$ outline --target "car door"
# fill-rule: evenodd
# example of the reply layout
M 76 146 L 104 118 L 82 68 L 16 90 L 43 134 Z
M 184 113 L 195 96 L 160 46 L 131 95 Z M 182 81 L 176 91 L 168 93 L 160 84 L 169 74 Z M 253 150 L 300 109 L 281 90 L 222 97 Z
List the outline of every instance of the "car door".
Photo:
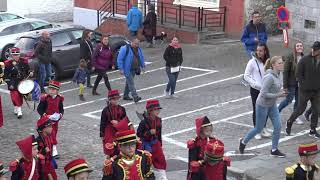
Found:
M 52 42 L 53 58 L 54 58 L 53 63 L 56 67 L 58 71 L 68 71 L 72 69 L 72 55 L 73 57 L 72 51 L 69 50 L 72 49 L 72 40 L 68 34 L 67 32 L 62 31 L 52 34 L 51 37 Z

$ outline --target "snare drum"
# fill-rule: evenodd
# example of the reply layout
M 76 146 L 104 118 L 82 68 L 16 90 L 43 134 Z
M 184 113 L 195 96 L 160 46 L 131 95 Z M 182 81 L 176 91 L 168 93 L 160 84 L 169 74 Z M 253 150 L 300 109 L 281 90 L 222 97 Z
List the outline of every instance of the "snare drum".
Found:
M 35 85 L 34 82 L 35 81 L 29 80 L 24 80 L 20 82 L 18 86 L 18 89 L 19 93 L 20 93 L 25 96 L 27 100 L 31 101 L 32 100 L 31 95 L 32 90 L 33 90 Z

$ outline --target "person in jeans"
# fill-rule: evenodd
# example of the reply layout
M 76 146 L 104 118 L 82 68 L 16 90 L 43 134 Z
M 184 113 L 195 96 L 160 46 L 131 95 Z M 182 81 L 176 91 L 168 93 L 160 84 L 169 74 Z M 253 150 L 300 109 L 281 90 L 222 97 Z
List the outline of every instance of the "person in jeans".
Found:
M 278 56 L 274 56 L 272 59 L 267 61 L 266 64 L 271 63 L 271 69 L 268 69 L 265 76 L 264 76 L 261 90 L 256 103 L 256 126 L 247 133 L 244 138 L 241 138 L 239 148 L 240 153 L 243 154 L 245 149 L 246 144 L 258 133 L 261 132 L 265 124 L 267 116 L 270 117 L 273 124 L 272 146 L 271 155 L 279 157 L 285 157 L 285 154 L 279 151 L 278 146 L 280 136 L 281 128 L 281 121 L 279 113 L 276 102 L 277 98 L 286 96 L 287 94 L 286 92 L 281 90 L 282 85 L 282 81 L 280 77 L 280 73 L 283 69 L 283 64 L 282 57 Z
M 166 63 L 166 71 L 169 81 L 167 85 L 165 90 L 165 94 L 166 98 L 173 98 L 174 96 L 175 89 L 177 80 L 178 79 L 179 71 L 175 72 L 171 72 L 171 68 L 181 66 L 183 59 L 181 45 L 180 45 L 177 37 L 173 37 L 172 41 L 166 49 L 164 53 L 163 57 Z
M 252 14 L 252 20 L 248 23 L 250 24 L 246 25 L 243 31 L 243 33 L 241 37 L 241 41 L 244 45 L 246 50 L 246 52 L 250 60 L 252 57 L 252 52 L 254 52 L 256 50 L 258 43 L 267 43 L 268 36 L 267 35 L 266 28 L 265 24 L 261 22 L 261 16 L 259 12 L 258 11 L 254 11 Z
M 320 83 L 319 79 L 320 75 L 320 42 L 316 41 L 313 45 L 311 54 L 303 57 L 299 62 L 297 68 L 297 72 L 296 77 L 297 75 L 299 89 L 298 102 L 297 108 L 296 108 L 287 121 L 286 126 L 286 131 L 287 135 L 291 135 L 291 128 L 295 120 L 305 111 L 307 104 L 310 99 L 311 105 L 312 110 L 311 121 L 309 136 L 312 136 L 316 138 L 320 138 L 320 134 L 316 130 L 318 123 L 318 118 L 320 110 L 319 111 L 320 105 Z
M 264 69 L 264 65 L 267 59 L 269 59 L 270 55 L 269 54 L 269 50 L 266 44 L 262 43 L 258 44 L 256 52 L 253 54 L 251 60 L 248 61 L 245 71 L 244 76 L 245 81 L 249 82 L 250 88 L 250 93 L 252 102 L 253 112 L 252 117 L 254 128 L 256 125 L 256 110 L 255 112 L 256 106 L 256 101 L 260 92 L 260 90 L 262 86 L 262 80 L 265 73 Z M 257 139 L 262 139 L 262 135 L 264 137 L 269 137 L 272 135 L 267 131 L 265 127 L 260 134 L 259 132 L 255 137 Z
M 139 29 L 142 28 L 142 12 L 138 9 L 137 4 L 134 4 L 130 9 L 128 12 L 127 17 L 127 24 L 129 32 L 132 37 L 136 37 Z
M 282 100 L 278 107 L 279 113 L 287 106 L 291 103 L 294 98 L 295 100 L 294 107 L 294 111 L 297 107 L 298 101 L 298 83 L 296 77 L 297 64 L 303 56 L 303 50 L 304 50 L 302 42 L 297 42 L 299 43 L 296 43 L 293 51 L 289 55 L 284 58 L 285 64 L 284 63 L 283 80 L 283 88 L 288 94 L 283 101 Z M 304 124 L 304 122 L 302 119 L 298 118 L 296 122 L 298 124 Z
M 98 73 L 98 75 L 96 79 L 92 90 L 92 94 L 95 95 L 100 95 L 96 90 L 102 78 L 103 78 L 106 86 L 109 91 L 111 90 L 111 87 L 108 78 L 107 73 L 106 73 L 109 68 L 110 70 L 110 66 L 113 69 L 115 69 L 113 61 L 112 51 L 109 45 L 108 40 L 108 36 L 102 36 L 101 41 L 101 43 L 96 46 L 92 56 L 92 62 L 93 70 Z
M 135 75 L 140 75 L 141 71 L 144 71 L 145 65 L 144 58 L 142 50 L 139 46 L 139 40 L 136 38 L 132 40 L 132 41 L 129 45 L 125 45 L 120 48 L 119 53 L 117 59 L 117 63 L 120 74 L 124 75 L 126 79 L 126 83 L 123 98 L 123 100 L 132 100 L 136 103 L 142 99 L 143 98 L 139 97 L 136 91 L 134 80 Z M 128 95 L 130 91 L 133 98 L 132 98 Z
M 91 60 L 91 59 L 93 52 L 93 47 L 91 41 L 90 41 L 92 33 L 88 30 L 84 30 L 82 36 L 80 43 L 80 59 L 84 59 L 86 62 L 87 66 L 85 70 L 86 70 L 87 76 L 87 86 L 88 88 L 92 88 L 93 87 L 91 83 L 91 77 L 90 75 L 92 67 Z
M 35 57 L 37 57 L 39 61 L 39 83 L 41 90 L 42 93 L 46 92 L 45 91 L 44 86 L 46 78 L 48 81 L 51 80 L 52 72 L 51 62 L 52 60 L 52 43 L 51 41 L 49 32 L 47 30 L 43 30 L 45 31 L 42 31 L 40 40 L 37 45 L 35 49 Z

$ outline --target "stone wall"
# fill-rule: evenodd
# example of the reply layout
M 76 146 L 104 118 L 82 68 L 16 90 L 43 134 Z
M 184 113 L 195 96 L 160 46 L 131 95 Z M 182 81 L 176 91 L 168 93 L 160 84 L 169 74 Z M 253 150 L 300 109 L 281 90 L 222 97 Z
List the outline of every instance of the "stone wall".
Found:
M 286 0 L 286 6 L 289 10 L 290 12 L 290 16 L 291 28 L 289 31 L 289 35 L 290 39 L 300 40 L 308 44 L 312 44 L 315 41 L 320 40 L 320 18 L 319 20 L 320 14 L 320 4 L 319 0 L 303 0 L 305 1 L 297 0 Z
M 250 19 L 251 19 L 251 14 L 254 10 L 258 10 L 261 14 L 263 18 L 263 22 L 266 24 L 268 33 L 275 34 L 279 33 L 278 26 L 277 28 L 278 21 L 276 15 L 276 9 L 282 5 L 283 5 L 285 0 L 245 0 L 245 19 L 247 24 Z M 296 1 L 300 1 L 302 0 L 298 0 Z M 293 0 L 288 0 L 291 1 Z

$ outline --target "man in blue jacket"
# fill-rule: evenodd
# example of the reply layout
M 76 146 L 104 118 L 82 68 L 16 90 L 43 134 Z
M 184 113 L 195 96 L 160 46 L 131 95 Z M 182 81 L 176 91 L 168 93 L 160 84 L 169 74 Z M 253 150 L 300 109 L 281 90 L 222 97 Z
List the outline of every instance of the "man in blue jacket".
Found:
M 125 100 L 132 100 L 136 103 L 142 99 L 138 96 L 134 83 L 134 79 L 135 75 L 140 75 L 141 71 L 144 71 L 145 66 L 143 53 L 141 48 L 139 46 L 139 40 L 136 38 L 132 40 L 131 44 L 125 45 L 121 47 L 117 58 L 117 62 L 118 68 L 121 74 L 125 76 L 126 80 L 126 83 L 123 98 Z M 130 91 L 133 98 L 129 97 L 129 93 Z
M 249 24 L 245 26 L 241 39 L 241 41 L 245 46 L 248 57 L 249 57 L 250 60 L 252 57 L 251 53 L 255 51 L 258 43 L 260 42 L 265 43 L 267 43 L 267 35 L 266 28 L 265 24 L 261 22 L 261 16 L 259 12 L 258 11 L 254 11 L 252 14 L 252 19 L 249 23 Z
M 142 28 L 142 13 L 138 8 L 136 4 L 132 6 L 132 7 L 128 12 L 127 17 L 127 21 L 128 29 L 131 35 L 132 36 L 136 36 L 139 29 Z

